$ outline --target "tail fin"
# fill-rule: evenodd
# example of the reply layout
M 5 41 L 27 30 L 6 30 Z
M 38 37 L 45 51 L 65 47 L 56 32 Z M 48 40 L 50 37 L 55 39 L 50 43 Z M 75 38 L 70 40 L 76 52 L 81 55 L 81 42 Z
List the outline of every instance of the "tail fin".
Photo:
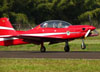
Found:
M 0 37 L 6 37 L 15 36 L 17 33 L 12 26 L 8 18 L 0 18 Z

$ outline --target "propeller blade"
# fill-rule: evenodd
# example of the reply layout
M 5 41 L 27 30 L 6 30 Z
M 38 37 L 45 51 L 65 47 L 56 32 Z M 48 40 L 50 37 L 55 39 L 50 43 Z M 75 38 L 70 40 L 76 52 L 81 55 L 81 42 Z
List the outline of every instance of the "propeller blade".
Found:
M 96 30 L 92 30 L 97 34 L 99 34 Z
M 92 30 L 88 30 L 86 34 L 85 33 L 85 38 L 88 36 L 91 31 Z

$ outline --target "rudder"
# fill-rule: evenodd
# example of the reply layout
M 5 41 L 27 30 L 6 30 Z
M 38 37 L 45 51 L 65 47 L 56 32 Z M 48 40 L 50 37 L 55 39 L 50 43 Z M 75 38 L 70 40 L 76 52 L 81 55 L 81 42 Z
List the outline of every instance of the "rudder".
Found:
M 15 31 L 8 18 L 4 17 L 6 18 L 0 18 L 0 37 L 8 37 L 17 35 L 17 32 Z

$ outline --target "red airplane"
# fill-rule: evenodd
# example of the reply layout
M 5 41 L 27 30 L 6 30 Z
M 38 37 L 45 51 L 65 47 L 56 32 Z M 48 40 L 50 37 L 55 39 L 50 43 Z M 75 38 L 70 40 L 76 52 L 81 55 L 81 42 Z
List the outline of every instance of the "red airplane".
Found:
M 98 34 L 97 32 L 95 33 L 92 32 L 96 29 L 94 26 L 86 25 L 72 25 L 69 23 L 64 21 L 58 20 L 54 20 L 46 21 L 44 22 L 32 29 L 27 31 L 18 31 L 13 28 L 8 18 L 0 18 L 0 46 L 7 46 L 14 45 L 25 44 L 29 44 L 31 43 L 41 45 L 40 51 L 43 52 L 47 51 L 46 50 L 46 48 L 44 46 L 44 42 L 51 42 L 48 44 L 61 43 L 59 42 L 64 42 L 66 43 L 64 49 L 65 52 L 69 52 L 70 50 L 68 42 L 69 41 L 80 38 L 82 39 L 82 46 L 81 46 L 83 49 L 86 48 L 84 41 L 84 38 L 91 36 L 97 36 Z

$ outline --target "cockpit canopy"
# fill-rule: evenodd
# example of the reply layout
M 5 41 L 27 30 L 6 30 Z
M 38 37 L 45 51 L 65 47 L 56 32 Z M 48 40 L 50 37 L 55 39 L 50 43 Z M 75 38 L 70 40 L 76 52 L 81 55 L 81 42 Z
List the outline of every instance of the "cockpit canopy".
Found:
M 65 28 L 70 26 L 71 24 L 65 21 L 57 20 L 49 20 L 51 21 L 46 21 L 42 23 L 41 22 L 41 27 L 44 28 Z

